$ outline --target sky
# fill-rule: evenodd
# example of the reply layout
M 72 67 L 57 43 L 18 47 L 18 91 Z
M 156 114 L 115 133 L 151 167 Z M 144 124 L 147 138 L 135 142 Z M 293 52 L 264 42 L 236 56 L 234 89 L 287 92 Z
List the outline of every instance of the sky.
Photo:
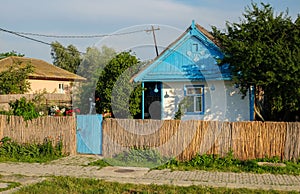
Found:
M 51 35 L 92 35 L 130 33 L 125 35 L 116 35 L 102 38 L 76 39 L 70 39 L 52 38 L 33 36 L 27 36 L 49 43 L 57 41 L 66 46 L 71 44 L 78 48 L 81 52 L 85 52 L 86 48 L 92 46 L 100 47 L 104 45 L 111 47 L 118 51 L 127 50 L 133 50 L 140 59 L 150 59 L 155 57 L 154 41 L 152 32 L 144 30 L 150 30 L 152 25 L 155 29 L 159 28 L 161 30 L 155 30 L 156 41 L 160 52 L 188 28 L 193 20 L 205 28 L 210 31 L 212 25 L 221 30 L 225 28 L 226 21 L 233 22 L 238 22 L 244 12 L 246 6 L 251 5 L 251 2 L 258 3 L 262 1 L 256 0 L 154 0 L 75 0 L 53 0 L 49 1 L 33 0 L 22 1 L 18 0 L 9 0 L 1 2 L 0 23 L 0 28 L 11 31 L 18 32 L 24 32 Z M 16 36 L 12 34 L 0 31 L 0 53 L 14 51 L 23 54 L 27 57 L 41 59 L 51 63 L 53 62 L 51 55 L 51 47 L 47 45 Z M 274 9 L 275 13 L 288 11 L 289 16 L 295 19 L 300 12 L 300 0 L 265 0 L 264 3 L 269 3 Z

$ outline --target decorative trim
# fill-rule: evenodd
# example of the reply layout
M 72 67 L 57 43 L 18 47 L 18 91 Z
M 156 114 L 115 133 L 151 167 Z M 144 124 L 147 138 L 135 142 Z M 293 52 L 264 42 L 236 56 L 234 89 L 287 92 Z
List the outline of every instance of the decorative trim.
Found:
M 254 86 L 250 86 L 249 89 L 249 104 L 250 108 L 249 106 L 250 114 L 250 121 L 254 121 L 254 109 L 255 103 L 254 105 L 255 101 L 255 90 Z
M 159 83 L 160 85 L 161 90 L 160 88 L 161 94 L 161 104 L 160 102 L 161 106 L 161 120 L 164 120 L 164 96 L 163 87 L 163 83 L 162 82 Z
M 144 121 L 144 111 L 145 107 L 144 106 L 145 100 L 144 87 L 144 82 L 142 82 L 142 90 L 143 88 L 142 93 L 142 118 Z

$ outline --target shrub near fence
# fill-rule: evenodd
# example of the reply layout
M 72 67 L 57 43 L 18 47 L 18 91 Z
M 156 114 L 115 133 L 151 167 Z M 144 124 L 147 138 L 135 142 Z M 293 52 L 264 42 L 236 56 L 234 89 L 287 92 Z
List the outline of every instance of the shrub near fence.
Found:
M 7 136 L 13 140 L 19 143 L 42 143 L 46 138 L 50 138 L 55 143 L 62 139 L 63 146 L 63 153 L 72 155 L 76 154 L 76 122 L 75 118 L 70 116 L 64 117 L 40 117 L 36 119 L 26 121 L 21 117 L 16 116 L 12 116 L 0 115 L 0 139 Z
M 175 155 L 180 160 L 189 160 L 194 157 L 197 153 L 204 154 L 217 154 L 224 157 L 231 149 L 235 157 L 242 160 L 269 157 L 277 156 L 285 160 L 296 160 L 300 158 L 300 122 L 293 123 L 277 122 L 231 122 L 209 121 L 198 121 L 192 120 L 188 121 L 168 120 L 163 121 L 157 120 L 140 120 L 118 119 L 105 119 L 103 125 L 103 155 L 109 157 L 122 151 L 127 148 L 134 147 L 142 147 L 156 148 L 162 155 L 174 157 Z

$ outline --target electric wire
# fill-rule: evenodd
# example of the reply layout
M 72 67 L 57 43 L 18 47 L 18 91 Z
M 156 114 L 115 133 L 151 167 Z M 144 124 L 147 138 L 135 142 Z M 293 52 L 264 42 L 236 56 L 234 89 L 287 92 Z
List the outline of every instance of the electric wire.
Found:
M 17 32 L 12 31 L 1 28 L 0 27 L 0 31 L 6 32 L 12 34 L 17 35 L 15 36 L 19 36 L 23 38 L 31 40 L 37 42 L 50 46 L 51 46 L 51 43 L 50 43 L 40 40 L 33 38 L 20 34 Z
M 57 35 L 43 34 L 27 32 L 17 32 L 9 31 L 11 33 L 11 32 L 22 35 L 33 36 L 43 37 L 52 38 L 63 38 L 67 39 L 78 38 L 82 39 L 87 38 L 101 38 L 111 36 L 118 36 L 132 34 L 142 32 L 147 32 L 147 30 L 134 30 L 136 31 L 124 32 L 120 33 L 104 34 L 86 35 Z M 0 28 L 2 31 L 5 30 Z M 4 31 L 8 31 L 8 30 L 6 30 Z
M 147 32 L 150 30 L 137 30 L 128 32 L 116 33 L 109 34 L 83 35 L 54 35 L 44 34 L 25 32 L 18 32 L 0 28 L 0 32 L 1 31 L 15 35 L 29 40 L 33 41 L 50 46 L 52 46 L 54 45 L 50 43 L 45 41 L 30 37 L 28 36 L 34 36 L 52 38 L 70 38 L 68 39 L 75 38 L 82 38 L 80 39 L 87 38 L 101 38 L 111 36 L 119 36 L 137 33 L 142 32 Z M 86 54 L 86 53 L 78 51 L 78 52 L 82 54 Z M 159 28 L 155 29 L 153 30 L 159 30 Z M 68 48 L 64 48 L 64 49 L 69 50 Z

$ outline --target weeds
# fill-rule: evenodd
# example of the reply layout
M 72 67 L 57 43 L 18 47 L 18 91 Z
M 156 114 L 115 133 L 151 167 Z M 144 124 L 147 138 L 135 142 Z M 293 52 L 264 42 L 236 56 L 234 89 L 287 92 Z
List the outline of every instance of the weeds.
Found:
M 261 166 L 257 164 L 261 161 L 275 163 L 281 162 L 278 157 L 258 159 L 254 160 L 246 160 L 244 161 L 233 158 L 233 152 L 229 152 L 225 157 L 221 157 L 217 155 L 197 155 L 192 159 L 188 161 L 179 161 L 174 158 L 161 166 L 154 169 L 160 169 L 183 170 L 205 170 L 214 171 L 237 172 L 244 172 L 261 173 L 284 174 L 300 175 L 300 162 L 282 161 L 286 166 L 285 167 L 277 166 Z
M 1 181 L 0 179 L 0 183 L 8 184 L 7 185 L 7 187 L 1 188 L 0 186 L 0 192 L 12 189 L 13 188 L 20 186 L 21 184 L 17 182 L 13 182 Z
M 259 193 L 264 194 L 271 193 L 275 194 L 292 193 L 298 193 L 296 192 L 281 191 L 265 190 L 255 190 L 240 188 L 241 189 L 220 188 L 216 188 L 201 186 L 186 186 L 164 185 L 160 185 L 152 184 L 148 185 L 138 184 L 128 184 L 104 181 L 104 180 L 89 179 L 68 177 L 53 177 L 41 182 L 36 184 L 23 187 L 15 193 L 25 194 L 28 193 L 95 193 L 112 194 L 110 193 L 119 194 L 140 194 L 145 193 L 179 194 L 196 194 L 200 193 L 211 194 L 236 193 L 255 194 Z
M 44 162 L 56 159 L 63 157 L 62 150 L 62 142 L 61 140 L 56 143 L 56 145 L 53 145 L 53 141 L 49 138 L 45 138 L 44 142 L 41 144 L 19 144 L 13 141 L 9 137 L 5 137 L 1 139 L 0 144 L 0 161 L 7 161 L 28 162 Z
M 160 155 L 156 150 L 151 149 L 147 148 L 141 149 L 136 148 L 132 148 L 127 151 L 117 154 L 114 157 L 102 159 L 95 162 L 89 163 L 89 165 L 104 167 L 109 165 L 116 166 L 128 166 L 147 167 L 160 170 L 162 169 L 181 170 L 203 170 L 212 171 L 235 172 L 244 172 L 261 173 L 284 174 L 300 175 L 300 161 L 296 162 L 286 161 L 281 161 L 278 157 L 258 159 L 254 160 L 241 160 L 235 159 L 232 150 L 225 157 L 221 157 L 218 155 L 197 155 L 189 161 L 180 161 L 175 158 L 169 159 Z M 258 162 L 263 162 L 277 163 L 281 162 L 285 164 L 285 167 L 279 166 L 262 166 L 258 165 Z
M 169 160 L 168 158 L 161 156 L 157 150 L 146 148 L 139 149 L 134 147 L 115 155 L 115 156 L 111 158 L 107 158 L 88 164 L 91 165 L 103 167 L 104 167 L 103 164 L 107 164 L 117 166 L 129 166 L 144 167 L 148 167 L 152 168 L 163 164 Z

